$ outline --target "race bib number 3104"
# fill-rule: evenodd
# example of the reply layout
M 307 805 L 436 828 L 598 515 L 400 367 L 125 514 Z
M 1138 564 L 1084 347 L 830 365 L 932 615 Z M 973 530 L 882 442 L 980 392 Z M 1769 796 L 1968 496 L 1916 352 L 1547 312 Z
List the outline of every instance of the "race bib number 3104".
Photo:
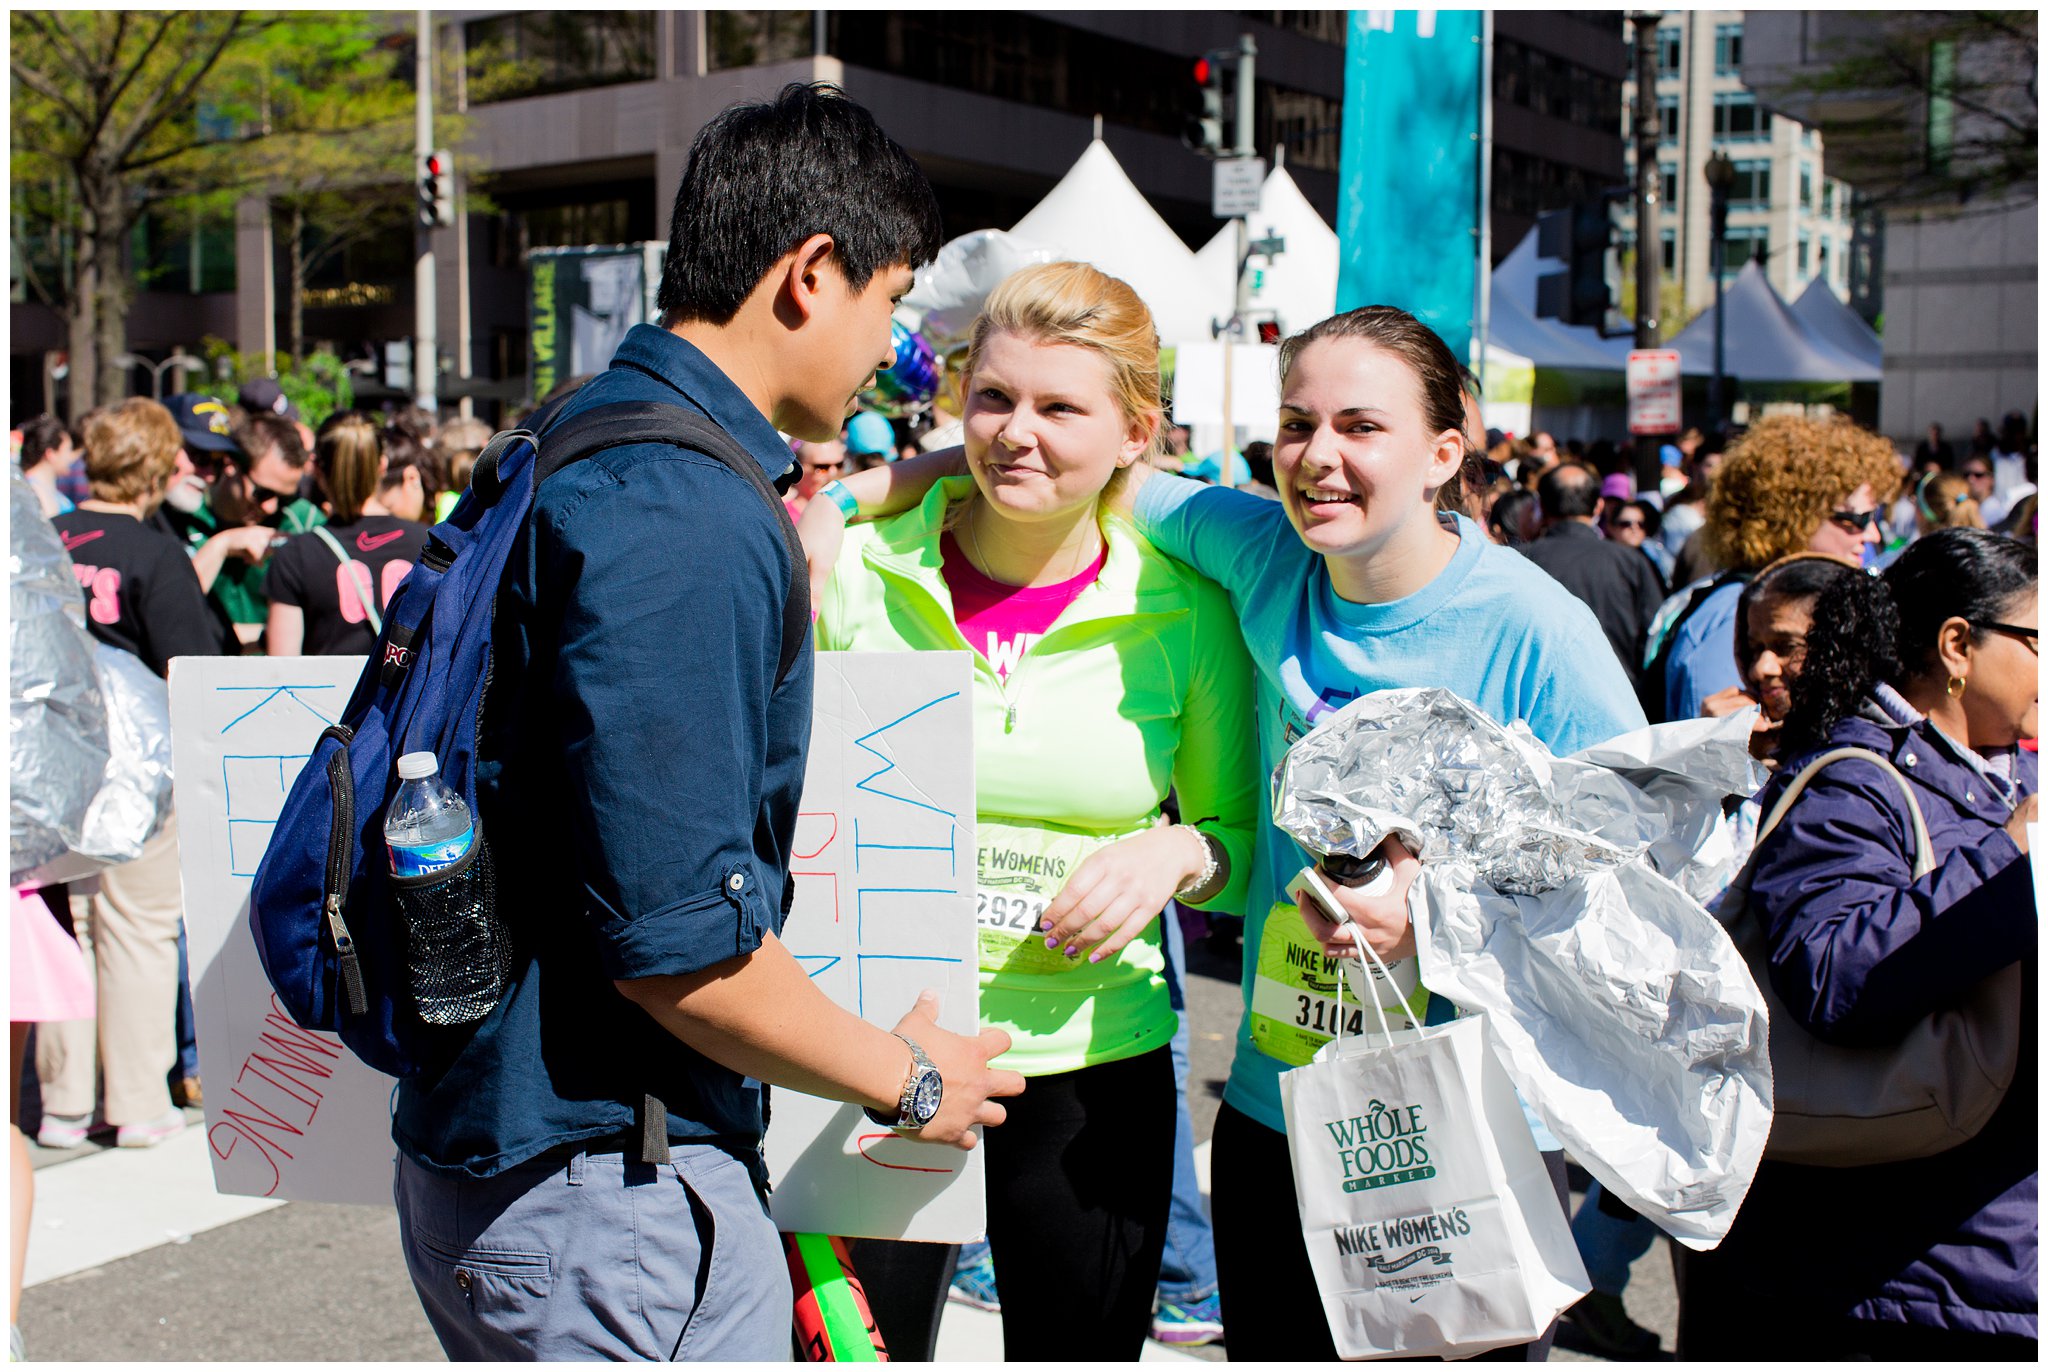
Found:
M 1346 1037 L 1379 1031 L 1379 1016 L 1366 1010 L 1346 986 L 1340 1007 L 1339 980 L 1343 975 L 1338 960 L 1326 955 L 1307 929 L 1296 906 L 1276 903 L 1264 923 L 1257 958 L 1248 1026 L 1253 1043 L 1263 1054 L 1294 1067 L 1306 1064 L 1322 1045 L 1337 1035 L 1339 1013 Z M 1420 986 L 1418 964 L 1411 957 L 1390 964 L 1391 985 L 1382 979 L 1376 967 L 1365 971 L 1393 1029 L 1416 1028 L 1423 1023 L 1429 993 Z

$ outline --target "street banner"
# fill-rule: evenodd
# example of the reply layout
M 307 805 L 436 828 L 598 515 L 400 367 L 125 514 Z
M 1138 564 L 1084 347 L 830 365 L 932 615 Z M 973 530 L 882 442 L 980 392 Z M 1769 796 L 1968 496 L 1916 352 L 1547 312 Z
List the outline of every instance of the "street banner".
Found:
M 394 1154 L 389 1127 L 394 1082 L 357 1061 L 333 1035 L 301 1029 L 275 1002 L 248 926 L 248 891 L 286 796 L 322 730 L 338 720 L 365 662 L 355 657 L 174 659 L 170 676 L 175 786 L 195 1010 L 205 1076 L 207 1140 L 220 1193 L 389 1206 Z M 793 850 L 794 903 L 782 940 L 828 996 L 879 1026 L 892 1027 L 926 986 L 940 991 L 942 1027 L 971 1034 L 978 1023 L 973 775 L 968 654 L 818 654 L 809 770 Z M 768 1146 L 777 1223 L 785 1229 L 956 1242 L 984 1232 L 983 1153 L 903 1140 L 846 1106 L 775 1089 Z
M 1336 308 L 1340 312 L 1371 304 L 1397 305 L 1433 327 L 1461 362 L 1470 356 L 1478 280 L 1480 194 L 1481 12 L 1354 10 L 1350 13 L 1343 108 L 1338 223 L 1340 263 Z
M 662 241 L 612 246 L 532 249 L 528 254 L 529 372 L 531 399 L 540 400 L 562 381 L 603 370 L 632 325 L 657 320 L 656 298 L 667 246 Z
M 1627 354 L 1626 374 L 1629 432 L 1638 435 L 1678 434 L 1682 427 L 1681 355 L 1675 350 L 1659 349 L 1655 350 L 1632 350 Z

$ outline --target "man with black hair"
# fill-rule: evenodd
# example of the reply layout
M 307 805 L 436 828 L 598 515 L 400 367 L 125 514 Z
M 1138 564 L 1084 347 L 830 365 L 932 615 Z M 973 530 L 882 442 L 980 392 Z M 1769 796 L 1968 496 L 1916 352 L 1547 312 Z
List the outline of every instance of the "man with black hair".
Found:
M 938 1029 L 928 991 L 889 1034 L 834 1005 L 777 938 L 791 901 L 788 868 L 812 715 L 809 641 L 783 678 L 777 676 L 791 569 L 782 512 L 721 461 L 676 445 L 634 442 L 599 451 L 543 482 L 499 594 L 491 685 L 478 735 L 479 815 L 520 944 L 507 993 L 444 1069 L 399 1083 L 394 1122 L 401 1238 L 420 1301 L 451 1359 L 788 1359 L 792 1288 L 765 1198 L 765 1082 L 865 1107 L 904 1133 L 969 1149 L 1024 1081 L 987 1065 L 1009 1042 L 997 1029 L 969 1039 Z M 793 455 L 776 430 L 810 442 L 833 439 L 874 371 L 891 365 L 890 314 L 942 242 L 938 205 L 920 170 L 864 110 L 831 87 L 790 85 L 773 102 L 730 107 L 698 133 L 678 192 L 660 302 L 666 326 L 636 325 L 611 362 L 543 423 L 626 402 L 669 404 L 709 417 L 773 478 L 787 478 Z
M 1596 526 L 1602 500 L 1599 477 L 1584 465 L 1570 461 L 1551 468 L 1538 480 L 1537 493 L 1545 524 L 1543 535 L 1518 550 L 1591 608 L 1632 682 L 1639 680 L 1647 630 L 1663 601 L 1663 590 L 1654 564 L 1638 551 L 1605 538 Z

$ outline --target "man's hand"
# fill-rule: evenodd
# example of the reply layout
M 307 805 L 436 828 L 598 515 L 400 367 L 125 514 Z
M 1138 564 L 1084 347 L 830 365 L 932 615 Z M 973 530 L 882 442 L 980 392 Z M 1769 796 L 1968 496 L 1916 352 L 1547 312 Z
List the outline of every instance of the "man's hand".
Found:
M 1000 1125 L 1007 1115 L 1004 1107 L 991 1098 L 1021 1094 L 1026 1080 L 1017 1072 L 990 1068 L 988 1061 L 1011 1047 L 1011 1037 L 1002 1029 L 986 1028 L 971 1038 L 954 1034 L 937 1026 L 938 993 L 928 989 L 920 994 L 911 1011 L 895 1026 L 897 1031 L 919 1044 L 940 1072 L 944 1086 L 939 1114 L 914 1136 L 923 1141 L 951 1144 L 963 1150 L 972 1150 L 979 1139 L 973 1127 Z M 906 1075 L 913 1060 L 904 1049 Z
M 1347 925 L 1331 920 L 1312 896 L 1305 894 L 1297 899 L 1305 923 L 1328 956 L 1364 960 L 1357 943 L 1362 937 L 1385 963 L 1415 955 L 1417 947 L 1407 908 L 1407 894 L 1421 866 L 1419 859 L 1396 838 L 1388 838 L 1377 851 L 1390 865 L 1394 883 L 1383 895 L 1366 896 L 1356 889 L 1324 881 L 1349 917 Z

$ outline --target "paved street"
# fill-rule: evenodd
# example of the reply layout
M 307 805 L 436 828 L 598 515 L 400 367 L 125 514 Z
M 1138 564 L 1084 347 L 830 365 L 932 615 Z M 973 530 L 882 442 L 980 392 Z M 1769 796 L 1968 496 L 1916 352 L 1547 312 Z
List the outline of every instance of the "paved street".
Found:
M 38 1190 L 22 1320 L 31 1356 L 41 1361 L 439 1361 L 442 1355 L 421 1313 L 399 1257 L 395 1214 L 387 1210 L 218 1196 L 213 1191 L 197 1111 L 192 1129 L 157 1150 L 121 1152 L 94 1144 L 61 1154 L 36 1149 Z M 1225 1081 L 1238 1006 L 1234 965 L 1205 942 L 1191 946 L 1189 990 L 1194 1022 L 1190 1098 L 1205 1179 L 1209 1135 Z M 1637 1265 L 1626 1299 L 1635 1318 L 1673 1342 L 1676 1318 L 1668 1244 L 1661 1239 Z M 999 1361 L 1002 1339 L 997 1317 L 952 1304 L 941 1331 L 940 1354 L 944 1361 Z M 1221 1359 L 1221 1348 L 1179 1354 L 1148 1343 L 1147 1360 Z M 1567 1325 L 1555 1359 L 1598 1360 L 1573 1349 Z

